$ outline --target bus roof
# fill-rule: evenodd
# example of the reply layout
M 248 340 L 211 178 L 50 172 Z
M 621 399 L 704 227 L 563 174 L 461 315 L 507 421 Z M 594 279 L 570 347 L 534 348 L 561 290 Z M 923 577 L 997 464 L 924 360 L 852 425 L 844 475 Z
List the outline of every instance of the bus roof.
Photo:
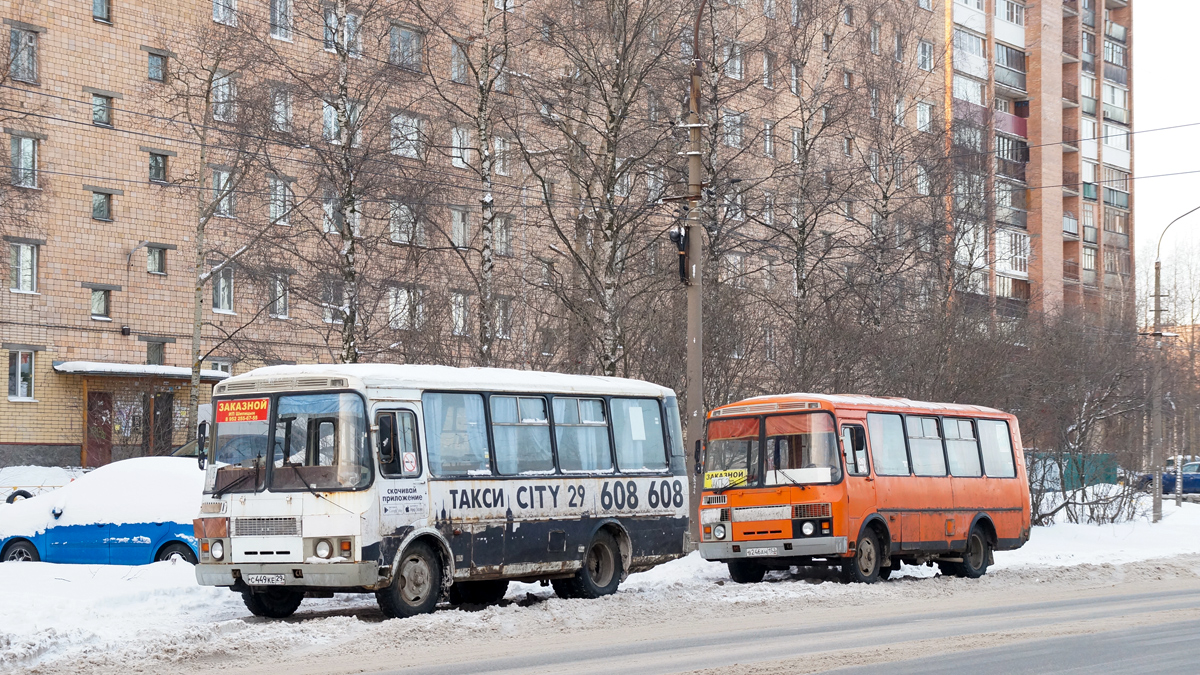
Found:
M 494 368 L 463 368 L 435 365 L 395 364 L 323 364 L 270 366 L 258 368 L 226 380 L 217 387 L 217 394 L 247 391 L 286 390 L 290 381 L 316 377 L 332 378 L 345 377 L 349 384 L 376 389 L 456 390 L 485 390 L 520 392 L 573 393 L 605 395 L 659 397 L 676 395 L 671 389 L 640 380 L 622 378 Z M 314 388 L 308 380 L 297 386 L 302 389 Z
M 917 401 L 904 398 L 838 394 L 791 393 L 787 394 L 754 397 L 719 407 L 710 412 L 709 417 L 715 417 L 748 414 L 758 414 L 776 411 L 789 411 L 810 408 L 833 408 L 863 410 L 887 409 L 917 413 L 980 415 L 1010 417 L 1008 413 L 993 408 L 981 406 Z

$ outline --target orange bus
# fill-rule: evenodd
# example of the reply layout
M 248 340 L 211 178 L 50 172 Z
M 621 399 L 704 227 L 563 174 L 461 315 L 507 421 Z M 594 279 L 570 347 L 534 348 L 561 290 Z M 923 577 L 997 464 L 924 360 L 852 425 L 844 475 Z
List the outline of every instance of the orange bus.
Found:
M 700 511 L 701 553 L 705 559 L 726 562 L 734 582 L 757 583 L 767 570 L 803 566 L 838 567 L 846 580 L 872 583 L 898 570 L 900 564 L 937 564 L 943 573 L 973 578 L 983 575 L 992 561 L 991 551 L 1017 549 L 1028 540 L 1030 529 L 1030 498 L 1017 420 L 1014 416 L 991 408 L 861 396 L 796 394 L 753 398 L 714 409 L 708 414 Z

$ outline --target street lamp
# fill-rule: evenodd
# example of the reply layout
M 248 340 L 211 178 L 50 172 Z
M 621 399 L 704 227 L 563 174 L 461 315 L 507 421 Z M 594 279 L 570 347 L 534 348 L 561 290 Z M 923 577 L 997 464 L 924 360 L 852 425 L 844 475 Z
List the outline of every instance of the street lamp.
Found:
M 1162 483 L 1163 467 L 1162 446 L 1163 442 L 1162 395 L 1162 368 L 1161 359 L 1162 339 L 1168 336 L 1163 333 L 1161 319 L 1161 244 L 1166 233 L 1176 222 L 1193 213 L 1200 210 L 1199 205 L 1172 220 L 1161 232 L 1156 248 L 1154 289 L 1153 330 L 1151 334 L 1155 339 L 1155 354 L 1152 381 L 1152 420 L 1151 459 L 1154 469 L 1154 485 L 1152 515 L 1152 522 L 1159 522 L 1162 517 Z M 1179 487 L 1178 483 L 1180 479 L 1177 475 L 1177 493 Z

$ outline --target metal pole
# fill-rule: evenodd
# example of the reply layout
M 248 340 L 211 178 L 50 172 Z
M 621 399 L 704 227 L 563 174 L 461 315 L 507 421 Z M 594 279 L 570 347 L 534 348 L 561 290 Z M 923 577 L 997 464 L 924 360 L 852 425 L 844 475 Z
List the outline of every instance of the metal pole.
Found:
M 701 208 L 700 201 L 703 185 L 700 102 L 702 64 L 699 51 L 700 22 L 704 4 L 702 0 L 696 14 L 693 44 L 693 66 L 690 79 L 688 124 L 690 145 L 688 153 L 688 192 L 689 210 L 686 231 L 688 269 L 687 274 L 687 348 L 686 352 L 687 402 L 687 439 L 693 455 L 699 452 L 704 432 L 705 413 L 703 377 L 703 276 Z M 689 473 L 691 480 L 691 522 L 690 529 L 692 541 L 699 542 L 698 518 L 697 514 L 701 482 L 693 470 Z
M 1181 506 L 1182 500 L 1182 473 L 1183 455 L 1179 454 L 1175 454 L 1175 477 L 1176 481 L 1175 488 L 1175 504 L 1177 507 Z
M 1151 425 L 1151 462 L 1154 468 L 1154 479 L 1152 517 L 1152 522 L 1157 523 L 1162 519 L 1162 446 L 1163 430 L 1162 407 L 1162 373 L 1161 360 L 1162 338 L 1161 313 L 1161 261 L 1155 260 L 1154 298 L 1154 324 L 1153 333 L 1155 340 L 1155 349 L 1153 366 L 1151 404 L 1152 408 Z

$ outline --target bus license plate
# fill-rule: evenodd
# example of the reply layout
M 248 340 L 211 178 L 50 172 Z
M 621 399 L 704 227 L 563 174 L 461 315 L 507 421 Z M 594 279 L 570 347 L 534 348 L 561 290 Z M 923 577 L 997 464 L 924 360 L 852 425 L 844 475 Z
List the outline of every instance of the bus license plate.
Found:
M 249 574 L 244 577 L 245 582 L 249 585 L 253 586 L 268 585 L 285 585 L 285 574 Z
M 765 548 L 746 548 L 746 556 L 769 556 L 778 555 L 778 547 L 767 547 Z

